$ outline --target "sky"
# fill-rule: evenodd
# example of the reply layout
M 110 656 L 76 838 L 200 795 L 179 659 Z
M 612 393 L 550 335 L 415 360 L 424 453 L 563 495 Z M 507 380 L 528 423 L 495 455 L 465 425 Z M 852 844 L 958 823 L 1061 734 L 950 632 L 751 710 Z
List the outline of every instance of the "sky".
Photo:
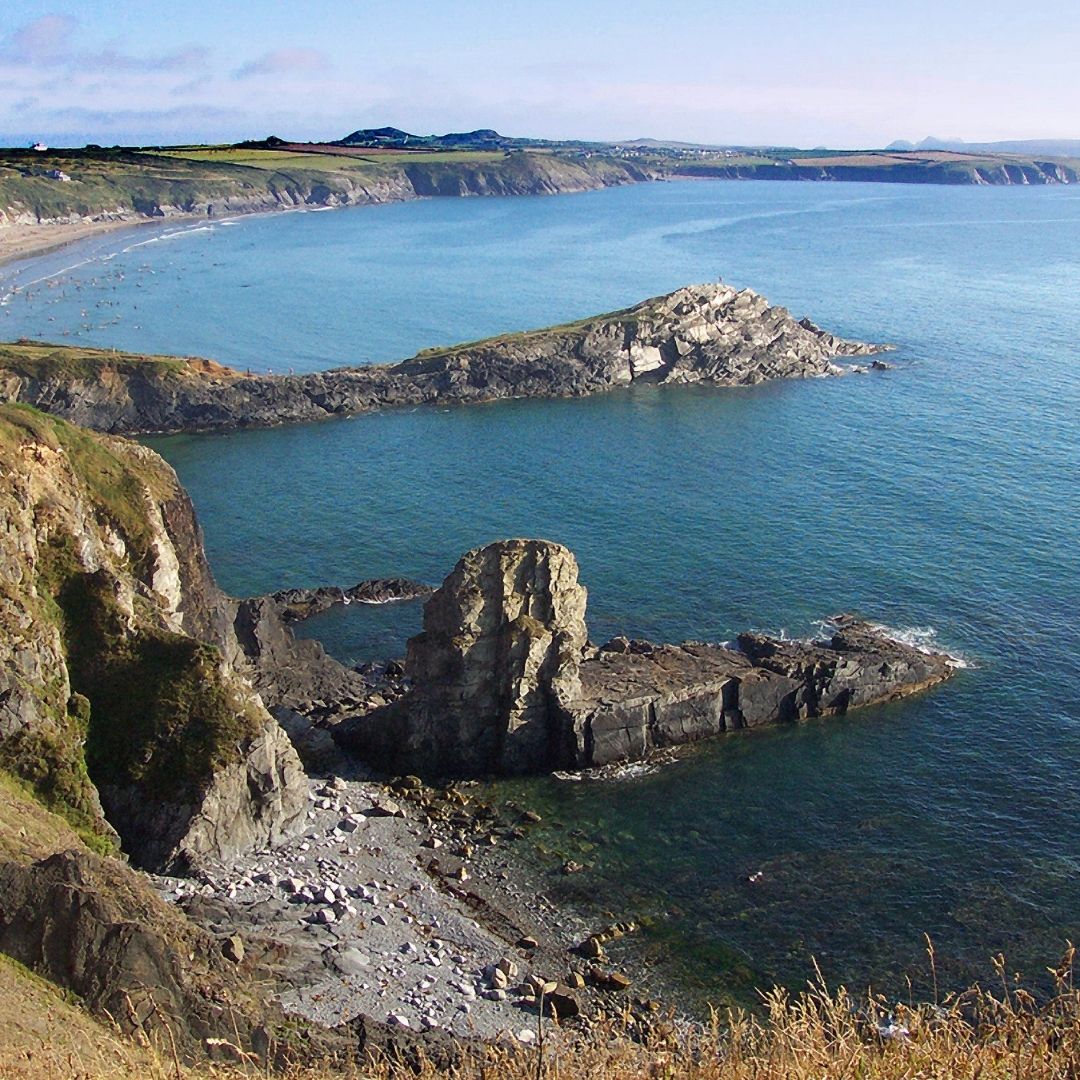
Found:
M 490 127 L 509 135 L 606 140 L 651 137 L 718 144 L 865 147 L 931 135 L 979 141 L 1030 138 L 1080 138 L 1080 5 L 1074 0 L 889 0 L 745 0 L 734 3 L 717 0 L 542 0 L 465 0 L 437 5 L 406 0 L 276 0 L 155 2 L 151 0 L 0 0 L 0 144 L 17 145 L 40 139 L 54 145 L 220 142 L 274 135 L 302 141 L 338 138 L 359 127 L 391 125 L 422 134 Z

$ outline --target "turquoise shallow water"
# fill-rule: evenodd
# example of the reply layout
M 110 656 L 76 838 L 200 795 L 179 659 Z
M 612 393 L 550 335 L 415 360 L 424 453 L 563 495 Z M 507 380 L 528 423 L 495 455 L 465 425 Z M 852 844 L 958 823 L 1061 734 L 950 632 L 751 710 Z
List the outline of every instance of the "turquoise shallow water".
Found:
M 962 189 L 830 184 L 682 183 L 544 199 L 456 200 L 258 219 L 160 240 L 144 231 L 0 272 L 24 283 L 90 260 L 0 307 L 0 332 L 201 355 L 274 371 L 401 357 L 421 347 L 578 317 L 719 274 L 850 336 L 897 343 L 894 372 L 743 390 L 640 389 L 589 399 L 401 412 L 272 431 L 152 440 L 192 491 L 219 581 L 234 594 L 400 573 L 438 583 L 464 549 L 504 535 L 541 535 L 567 543 L 580 557 L 594 639 L 620 632 L 663 639 L 728 638 L 747 626 L 805 634 L 821 616 L 852 608 L 901 628 L 926 628 L 972 663 L 951 684 L 919 699 L 825 723 L 721 741 L 650 777 L 616 783 L 507 784 L 545 809 L 537 844 L 593 865 L 584 875 L 550 877 L 556 895 L 651 919 L 644 946 L 703 997 L 730 987 L 736 959 L 748 980 L 802 982 L 815 955 L 828 978 L 895 988 L 925 973 L 922 932 L 935 938 L 941 978 L 956 984 L 989 971 L 988 956 L 1003 950 L 1014 967 L 1036 975 L 1080 929 L 1080 840 L 1077 835 L 1080 698 L 1080 493 L 1080 190 Z M 333 611 L 308 627 L 346 660 L 398 653 L 419 622 L 417 607 Z

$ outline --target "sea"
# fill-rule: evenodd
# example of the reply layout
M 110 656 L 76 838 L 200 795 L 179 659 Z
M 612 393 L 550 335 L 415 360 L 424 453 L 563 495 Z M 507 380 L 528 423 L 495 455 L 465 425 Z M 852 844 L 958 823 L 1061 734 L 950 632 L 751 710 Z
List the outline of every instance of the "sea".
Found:
M 816 979 L 901 996 L 953 989 L 1005 975 L 1038 983 L 1080 928 L 1080 188 L 703 181 L 650 184 L 556 197 L 457 199 L 143 227 L 0 268 L 0 336 L 213 358 L 251 371 L 296 372 L 405 358 L 419 349 L 581 318 L 696 282 L 718 280 L 753 289 L 839 335 L 895 345 L 891 371 L 737 389 L 636 387 L 590 398 L 403 410 L 271 430 L 147 439 L 175 467 L 194 500 L 218 582 L 236 596 L 399 574 L 437 585 L 465 550 L 502 537 L 538 536 L 568 544 L 580 561 L 591 635 L 726 641 L 747 628 L 805 637 L 833 613 L 853 611 L 963 659 L 952 682 L 916 698 L 839 718 L 720 739 L 656 768 L 606 778 L 506 780 L 493 794 L 538 808 L 544 819 L 525 842 L 550 897 L 596 918 L 635 918 L 638 970 L 695 1002 L 753 999 L 756 988 Z M 302 628 L 347 663 L 399 655 L 421 622 L 418 604 L 337 608 Z M 565 858 L 585 869 L 562 875 Z

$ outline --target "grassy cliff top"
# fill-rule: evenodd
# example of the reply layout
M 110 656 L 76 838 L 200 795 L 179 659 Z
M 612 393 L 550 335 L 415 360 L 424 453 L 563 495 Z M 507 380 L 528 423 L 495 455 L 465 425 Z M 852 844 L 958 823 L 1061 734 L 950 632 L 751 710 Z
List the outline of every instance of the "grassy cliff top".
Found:
M 10 466 L 15 464 L 14 456 L 23 448 L 58 451 L 66 456 L 76 477 L 95 504 L 134 542 L 147 531 L 144 500 L 147 491 L 162 502 L 174 496 L 178 485 L 175 474 L 163 460 L 135 445 L 113 437 L 96 434 L 24 404 L 0 404 L 0 461 Z
M 302 147 L 297 143 L 279 149 L 227 146 L 207 146 L 153 151 L 154 155 L 166 159 L 245 166 L 270 171 L 298 169 L 323 172 L 352 171 L 369 171 L 372 165 L 397 165 L 405 163 L 492 163 L 504 160 L 507 155 L 502 151 L 464 150 L 430 151 L 426 152 L 338 149 L 328 146 Z
M 641 315 L 640 306 L 588 317 L 574 321 L 542 328 L 510 332 L 482 339 L 445 346 L 437 346 L 422 350 L 412 357 L 393 366 L 404 371 L 420 368 L 432 362 L 463 355 L 481 350 L 525 346 L 538 342 L 563 337 L 578 337 L 588 330 L 605 323 L 619 323 L 636 322 Z
M 175 376 L 189 378 L 233 378 L 241 376 L 238 371 L 207 359 L 131 353 L 108 349 L 50 344 L 23 340 L 12 343 L 0 343 L 0 374 L 6 373 L 39 380 L 97 380 L 105 373 L 131 374 L 138 371 L 159 376 Z
M 62 221 L 76 219 L 110 220 L 161 217 L 162 213 L 205 212 L 212 205 L 218 214 L 305 204 L 330 205 L 362 198 L 365 185 L 400 185 L 399 197 L 408 197 L 410 176 L 436 184 L 482 171 L 490 176 L 502 172 L 512 181 L 536 168 L 546 176 L 580 181 L 580 174 L 601 172 L 608 158 L 587 160 L 543 152 L 513 153 L 465 150 L 418 154 L 338 150 L 332 147 L 292 147 L 277 149 L 237 147 L 181 147 L 148 149 L 94 148 L 38 152 L 0 149 L 0 223 L 6 214 L 14 220 Z

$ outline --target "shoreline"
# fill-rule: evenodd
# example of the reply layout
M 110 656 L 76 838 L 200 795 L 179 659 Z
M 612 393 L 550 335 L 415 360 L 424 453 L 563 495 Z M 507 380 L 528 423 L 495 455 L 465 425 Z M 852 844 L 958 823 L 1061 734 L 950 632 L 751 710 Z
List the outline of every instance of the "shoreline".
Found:
M 439 196 L 412 194 L 369 199 L 355 202 L 290 205 L 262 205 L 249 209 L 237 208 L 220 215 L 208 215 L 203 212 L 171 213 L 166 216 L 50 223 L 27 224 L 23 223 L 5 224 L 0 219 L 0 268 L 43 256 L 96 236 L 124 229 L 134 229 L 155 225 L 162 227 L 200 222 L 214 224 L 237 219 L 270 215 L 348 209 L 425 201 Z M 606 184 L 596 188 L 569 188 L 544 194 L 559 195 L 582 194 L 624 184 Z M 485 198 L 516 198 L 528 193 L 487 194 Z M 632 180 L 628 184 L 656 182 Z
M 163 219 L 155 219 L 95 221 L 31 225 L 19 224 L 0 226 L 0 267 L 6 267 L 20 262 L 49 254 L 85 240 L 108 233 L 162 223 Z M 194 220 L 198 215 L 191 215 L 180 220 Z
M 239 219 L 284 214 L 345 209 L 389 204 L 384 201 L 343 205 L 261 207 L 253 210 L 239 210 L 213 217 L 198 212 L 174 214 L 163 217 L 146 217 L 118 220 L 88 220 L 83 222 L 0 225 L 0 269 L 32 260 L 108 233 L 140 230 L 155 226 L 166 230 L 172 225 L 179 227 L 200 223 L 219 224 Z M 422 201 L 418 199 L 391 200 L 395 202 Z M 14 250 L 8 250 L 9 240 L 14 246 Z
M 618 962 L 637 964 L 622 948 L 609 960 L 603 948 L 590 959 L 577 950 L 581 943 L 598 935 L 606 941 L 623 937 L 623 930 L 590 926 L 584 912 L 548 900 L 541 878 L 516 849 L 535 817 L 514 803 L 489 804 L 474 783 L 444 791 L 346 778 L 333 772 L 309 779 L 309 811 L 304 829 L 278 845 L 205 867 L 189 877 L 148 876 L 162 898 L 217 934 L 238 935 L 250 950 L 279 949 L 283 959 L 272 994 L 287 1013 L 331 1029 L 361 1016 L 427 1037 L 533 1044 L 540 1015 L 540 987 L 550 987 L 573 1031 L 605 1014 L 615 1015 L 630 1007 L 643 1020 L 660 1006 L 640 999 L 649 979 L 622 977 Z M 550 1038 L 558 1030 L 550 1016 L 542 1027 Z M 622 982 L 603 983 L 613 970 Z

